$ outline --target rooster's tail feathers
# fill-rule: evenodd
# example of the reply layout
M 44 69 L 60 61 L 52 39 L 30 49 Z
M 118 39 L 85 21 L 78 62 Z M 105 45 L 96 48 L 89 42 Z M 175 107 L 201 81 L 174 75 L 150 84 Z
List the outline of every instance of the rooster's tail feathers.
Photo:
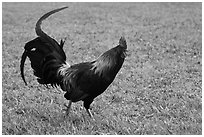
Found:
M 24 66 L 26 59 L 27 55 L 28 56 L 31 62 L 31 67 L 32 67 L 34 71 L 34 75 L 38 77 L 38 82 L 42 84 L 51 84 L 52 86 L 57 84 L 58 86 L 58 81 L 57 72 L 60 67 L 64 64 L 65 64 L 66 58 L 65 51 L 64 53 L 63 46 L 65 41 L 61 40 L 60 44 L 59 44 L 45 33 L 42 31 L 40 26 L 42 21 L 43 20 L 52 14 L 68 7 L 62 7 L 64 8 L 57 9 L 49 12 L 42 16 L 38 21 L 36 25 L 36 32 L 39 37 L 27 43 L 26 43 L 24 52 L 21 59 L 20 70 L 21 68 L 21 75 L 23 80 L 27 85 L 24 75 Z

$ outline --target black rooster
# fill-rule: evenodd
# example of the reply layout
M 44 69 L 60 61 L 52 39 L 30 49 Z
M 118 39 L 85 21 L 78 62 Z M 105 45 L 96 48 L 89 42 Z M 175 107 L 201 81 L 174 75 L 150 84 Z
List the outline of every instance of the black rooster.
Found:
M 93 61 L 81 63 L 70 66 L 66 61 L 66 56 L 64 52 L 63 47 L 65 41 L 61 40 L 60 44 L 41 30 L 41 26 L 42 21 L 54 13 L 67 8 L 67 7 L 56 9 L 47 13 L 40 18 L 36 24 L 35 30 L 38 37 L 26 43 L 24 52 L 21 59 L 21 66 L 20 64 L 21 74 L 22 78 L 27 86 L 24 75 L 24 65 L 27 55 L 31 62 L 31 66 L 34 71 L 34 75 L 38 77 L 37 81 L 41 84 L 50 85 L 54 87 L 60 86 L 62 90 L 66 92 L 64 96 L 69 102 L 67 109 L 67 113 L 69 113 L 71 106 L 71 102 L 76 102 L 81 100 L 84 102 L 84 106 L 88 113 L 90 117 L 93 117 L 89 109 L 90 105 L 97 96 L 104 92 L 107 88 L 113 81 L 116 75 L 120 69 L 123 63 L 126 56 L 126 51 L 127 47 L 125 38 L 121 37 L 119 41 L 119 45 L 109 50 L 104 53 L 97 59 Z

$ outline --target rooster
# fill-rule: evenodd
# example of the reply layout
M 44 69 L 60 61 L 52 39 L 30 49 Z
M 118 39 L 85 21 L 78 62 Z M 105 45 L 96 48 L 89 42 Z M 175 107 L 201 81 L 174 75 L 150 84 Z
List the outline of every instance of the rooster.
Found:
M 55 13 L 69 7 L 64 7 L 62 8 L 56 9 L 49 12 L 44 15 L 37 21 L 35 29 L 36 33 L 38 37 L 26 43 L 24 48 L 25 50 L 22 55 L 20 67 L 21 73 L 22 78 L 26 85 L 27 85 L 24 75 L 24 66 L 27 56 L 30 60 L 31 64 L 34 74 L 37 78 L 38 83 L 46 85 L 50 85 L 53 87 L 59 87 L 65 92 L 64 97 L 69 101 L 68 105 L 64 105 L 68 108 L 66 110 L 67 114 L 69 114 L 72 102 L 83 101 L 83 105 L 87 112 L 89 116 L 93 118 L 93 116 L 90 110 L 90 105 L 97 96 L 103 93 L 112 82 L 120 69 L 123 63 L 126 56 L 127 46 L 125 38 L 123 37 L 120 38 L 118 46 L 115 47 L 107 51 L 101 55 L 95 60 L 90 62 L 85 62 L 77 64 L 70 65 L 66 61 L 66 56 L 63 47 L 65 41 L 63 40 L 59 43 L 42 31 L 41 28 L 42 21 L 51 15 Z

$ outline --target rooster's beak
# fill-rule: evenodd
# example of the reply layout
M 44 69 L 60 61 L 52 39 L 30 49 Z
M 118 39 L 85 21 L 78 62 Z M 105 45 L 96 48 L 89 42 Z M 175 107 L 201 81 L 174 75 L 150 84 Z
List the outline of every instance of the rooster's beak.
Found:
M 131 51 L 130 50 L 126 50 L 126 55 L 128 58 L 131 54 Z

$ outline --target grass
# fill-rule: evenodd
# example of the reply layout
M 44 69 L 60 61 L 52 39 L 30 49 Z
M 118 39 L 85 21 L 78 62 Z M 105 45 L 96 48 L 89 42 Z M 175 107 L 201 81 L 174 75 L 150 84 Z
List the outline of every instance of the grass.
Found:
M 2 3 L 2 10 L 2 87 L 2 135 L 21 134 L 52 134 L 111 134 L 139 135 L 137 134 L 160 135 L 176 134 L 179 135 L 202 135 L 202 30 L 202 3 Z M 91 109 L 95 117 L 96 121 L 91 120 L 82 106 L 82 102 L 73 104 L 70 115 L 66 116 L 63 111 L 63 104 L 68 102 L 63 96 L 64 93 L 59 89 L 47 88 L 38 84 L 35 77 L 33 76 L 29 61 L 26 61 L 25 70 L 25 76 L 29 85 L 26 87 L 21 78 L 19 66 L 25 43 L 36 37 L 34 30 L 36 21 L 45 13 L 51 10 L 65 5 L 69 5 L 69 9 L 64 10 L 52 16 L 43 22 L 42 29 L 58 41 L 62 38 L 68 37 L 64 48 L 66 52 L 68 62 L 72 64 L 84 61 L 90 61 L 97 57 L 102 53 L 118 44 L 120 36 L 125 35 L 130 53 L 120 71 L 114 81 L 104 93 L 97 97 L 91 105 Z

